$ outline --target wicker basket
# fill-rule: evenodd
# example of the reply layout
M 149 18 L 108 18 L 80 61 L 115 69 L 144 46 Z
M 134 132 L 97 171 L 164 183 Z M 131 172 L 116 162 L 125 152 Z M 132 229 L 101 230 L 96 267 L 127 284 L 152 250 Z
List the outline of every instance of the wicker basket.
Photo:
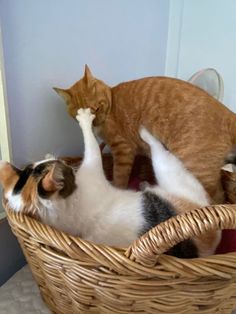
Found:
M 22 248 L 40 289 L 43 298 L 53 313 L 61 314 L 94 313 L 170 313 L 178 314 L 211 313 L 231 313 L 233 308 L 236 308 L 236 253 L 232 253 L 188 260 L 177 258 L 163 254 L 174 245 L 187 238 L 200 235 L 207 231 L 218 229 L 231 229 L 236 228 L 236 205 L 223 205 L 211 206 L 195 210 L 171 219 L 159 225 L 137 240 L 127 249 L 120 249 L 94 244 L 72 236 L 67 235 L 24 215 L 12 212 L 10 208 L 5 204 L 10 225 Z M 111 158 L 105 158 L 105 169 L 111 169 Z

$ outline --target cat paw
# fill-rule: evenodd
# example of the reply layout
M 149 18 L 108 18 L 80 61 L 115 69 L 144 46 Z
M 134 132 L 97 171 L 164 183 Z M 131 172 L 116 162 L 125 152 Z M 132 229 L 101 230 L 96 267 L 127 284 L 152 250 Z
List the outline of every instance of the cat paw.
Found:
M 94 120 L 95 116 L 96 115 L 92 114 L 90 108 L 82 108 L 77 111 L 76 120 L 80 123 L 81 127 L 83 125 L 87 125 L 87 124 L 91 125 L 93 120 Z
M 149 146 L 154 147 L 157 149 L 163 150 L 168 150 L 168 148 L 157 138 L 152 135 L 146 128 L 142 127 L 139 130 L 139 132 L 141 139 L 149 145 Z
M 152 185 L 148 184 L 150 183 L 146 181 L 143 181 L 139 183 L 139 190 L 144 191 Z
M 145 127 L 141 126 L 139 130 L 140 137 L 141 137 L 143 141 L 149 144 L 151 144 L 153 137 Z

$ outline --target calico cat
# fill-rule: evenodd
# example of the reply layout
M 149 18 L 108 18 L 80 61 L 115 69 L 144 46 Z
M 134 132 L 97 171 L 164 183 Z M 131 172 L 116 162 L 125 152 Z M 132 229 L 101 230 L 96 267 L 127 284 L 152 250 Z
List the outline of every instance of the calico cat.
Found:
M 181 162 L 173 155 L 156 139 L 145 129 L 141 129 L 140 134 L 142 138 L 151 148 L 152 159 L 156 177 L 158 178 L 159 186 L 148 187 L 143 191 L 123 190 L 115 187 L 106 179 L 103 169 L 100 149 L 92 130 L 92 122 L 95 116 L 91 114 L 90 109 L 79 109 L 76 117 L 82 129 L 85 147 L 84 156 L 82 163 L 76 172 L 64 162 L 54 159 L 38 162 L 27 167 L 23 170 L 17 169 L 10 164 L 2 161 L 0 165 L 0 181 L 4 189 L 4 195 L 13 210 L 23 212 L 28 208 L 27 214 L 36 215 L 45 223 L 71 234 L 94 242 L 122 247 L 126 247 L 139 236 L 161 222 L 177 214 L 201 206 L 209 205 L 209 198 L 203 187 L 193 175 L 185 169 Z M 185 241 L 173 248 L 170 253 L 179 257 L 191 257 L 204 256 L 213 253 L 220 239 L 220 233 L 216 232 L 191 240 Z
M 221 183 L 220 170 L 224 163 L 225 157 L 233 148 L 236 143 L 236 115 L 203 90 L 189 83 L 177 79 L 165 77 L 151 77 L 122 83 L 112 88 L 94 77 L 86 65 L 84 77 L 68 89 L 53 88 L 66 100 L 68 112 L 74 118 L 79 108 L 91 108 L 92 112 L 96 114 L 94 125 L 98 133 L 111 148 L 114 161 L 113 178 L 115 186 L 126 188 L 135 155 L 140 154 L 150 155 L 149 146 L 140 139 L 138 130 L 142 125 L 170 149 L 201 182 L 215 203 L 224 202 L 224 195 Z

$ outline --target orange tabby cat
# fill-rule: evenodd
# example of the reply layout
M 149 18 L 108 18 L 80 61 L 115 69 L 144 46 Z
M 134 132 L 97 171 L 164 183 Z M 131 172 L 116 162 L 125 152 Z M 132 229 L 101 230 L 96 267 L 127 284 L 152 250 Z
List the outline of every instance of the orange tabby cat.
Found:
M 141 125 L 148 129 L 153 135 L 158 137 L 167 147 L 173 153 L 183 161 L 185 165 L 202 183 L 215 202 L 222 202 L 224 198 L 220 175 L 220 169 L 224 163 L 225 157 L 233 148 L 236 143 L 236 115 L 203 90 L 191 84 L 181 80 L 165 77 L 151 77 L 122 83 L 114 87 L 110 87 L 100 80 L 94 78 L 86 65 L 84 77 L 68 89 L 54 88 L 66 101 L 68 111 L 71 116 L 75 118 L 78 108 L 90 107 L 96 115 L 94 125 L 97 129 L 98 133 L 110 147 L 113 155 L 114 161 L 113 179 L 116 186 L 126 187 L 128 182 L 134 159 L 137 154 L 150 154 L 147 146 L 141 139 L 138 131 Z

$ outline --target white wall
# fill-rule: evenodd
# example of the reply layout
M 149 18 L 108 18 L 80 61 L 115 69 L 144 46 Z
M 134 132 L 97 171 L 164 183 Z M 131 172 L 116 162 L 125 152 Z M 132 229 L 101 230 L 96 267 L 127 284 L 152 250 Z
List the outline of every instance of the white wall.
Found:
M 212 67 L 217 69 L 223 77 L 225 85 L 225 92 L 224 103 L 236 112 L 236 95 L 235 91 L 236 83 L 235 79 L 236 67 L 236 19 L 235 15 L 236 9 L 236 0 L 170 0 L 170 7 L 169 35 L 166 68 L 166 75 L 176 76 L 183 79 L 187 79 L 195 72 L 203 68 Z
M 76 0 L 43 0 L 39 1 L 25 0 L 0 0 L 0 14 L 3 37 L 6 76 L 12 141 L 13 159 L 18 165 L 42 158 L 45 153 L 52 152 L 58 155 L 75 155 L 82 152 L 82 142 L 79 127 L 75 121 L 67 115 L 63 101 L 52 91 L 52 86 L 65 87 L 69 86 L 82 76 L 85 62 L 89 64 L 95 75 L 110 84 L 145 76 L 164 75 L 166 50 L 168 21 L 168 10 L 169 0 Z

